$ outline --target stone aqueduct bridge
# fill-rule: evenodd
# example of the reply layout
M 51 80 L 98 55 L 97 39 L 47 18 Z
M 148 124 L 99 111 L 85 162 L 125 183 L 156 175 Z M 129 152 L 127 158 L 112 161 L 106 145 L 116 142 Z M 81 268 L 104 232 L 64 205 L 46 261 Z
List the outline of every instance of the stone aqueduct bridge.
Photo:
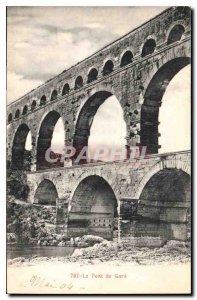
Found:
M 120 214 L 123 219 L 127 220 L 139 199 L 138 213 L 144 218 L 151 218 L 157 221 L 185 224 L 187 221 L 189 197 L 189 177 L 190 153 L 186 152 L 158 155 L 158 117 L 163 95 L 171 79 L 184 67 L 190 63 L 191 49 L 191 12 L 189 7 L 172 7 L 121 38 L 102 49 L 81 62 L 53 78 L 8 106 L 7 113 L 7 143 L 7 152 L 8 164 L 12 170 L 23 170 L 26 138 L 30 130 L 32 138 L 31 163 L 31 171 L 27 172 L 27 180 L 30 190 L 28 202 L 43 202 L 48 197 L 52 201 L 57 198 L 57 213 L 59 225 L 70 222 L 70 227 L 74 228 L 71 234 L 77 234 L 77 220 L 81 222 L 80 228 L 87 228 L 87 219 L 90 230 L 108 236 L 114 216 Z M 128 162 L 104 163 L 97 163 L 86 165 L 74 165 L 70 167 L 52 168 L 43 158 L 46 150 L 50 147 L 54 127 L 58 119 L 62 116 L 65 132 L 65 144 L 75 146 L 78 150 L 82 147 L 87 145 L 92 121 L 100 105 L 111 95 L 115 95 L 121 104 L 127 129 L 126 146 L 135 145 L 146 145 L 151 156 L 135 163 Z M 185 236 L 182 231 L 174 231 L 170 228 L 172 235 Z M 161 228 L 160 233 L 166 230 L 166 225 Z M 142 228 L 152 228 L 150 224 Z
M 68 213 L 70 220 L 85 218 L 101 222 L 111 217 L 112 209 L 115 205 L 114 215 L 120 215 L 122 220 L 131 220 L 133 209 L 138 203 L 138 214 L 146 220 L 144 229 L 146 234 L 157 235 L 165 235 L 167 231 L 170 236 L 174 238 L 185 239 L 189 228 L 190 219 L 190 162 L 191 158 L 190 151 L 184 151 L 174 153 L 150 155 L 143 159 L 138 159 L 124 162 L 100 163 L 50 169 L 32 172 L 27 174 L 27 183 L 30 188 L 29 198 L 29 202 L 35 203 L 39 203 L 40 198 L 47 196 L 53 200 L 52 189 L 48 189 L 52 181 L 56 189 L 54 199 L 58 198 L 58 208 L 65 217 L 59 219 L 59 225 L 64 226 L 68 221 L 66 217 Z M 97 229 L 97 224 L 90 224 L 94 227 L 87 231 L 84 227 L 84 233 L 93 232 L 109 237 L 111 233 L 102 228 L 101 223 Z M 151 225 L 158 221 L 163 221 L 156 230 Z M 80 233 L 75 228 L 76 235 Z M 175 229 L 171 233 L 173 225 Z M 140 234 L 138 230 L 134 234 Z M 72 235 L 75 234 L 72 230 Z

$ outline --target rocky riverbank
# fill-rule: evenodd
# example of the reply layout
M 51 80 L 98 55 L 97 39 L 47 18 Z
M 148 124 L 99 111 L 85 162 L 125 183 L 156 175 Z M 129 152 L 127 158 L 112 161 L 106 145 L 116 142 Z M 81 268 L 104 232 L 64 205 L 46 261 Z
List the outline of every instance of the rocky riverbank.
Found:
M 93 246 L 79 249 L 76 249 L 72 255 L 67 257 L 39 257 L 35 256 L 30 258 L 19 257 L 14 259 L 8 260 L 8 265 L 12 266 L 16 266 L 37 264 L 41 262 L 53 262 L 57 261 L 67 263 L 73 262 L 77 262 L 81 264 L 91 264 L 107 262 L 114 263 L 121 263 L 129 262 L 138 265 L 144 265 L 169 264 L 169 263 L 176 264 L 184 264 L 190 262 L 190 247 L 186 243 L 177 241 L 170 241 L 164 244 L 163 246 L 154 248 L 142 247 L 138 247 L 126 242 L 122 243 L 112 242 L 104 240 L 103 242 L 97 243 Z
M 135 264 L 140 264 L 175 263 L 186 263 L 190 261 L 190 242 L 172 241 L 167 242 L 157 237 L 134 237 L 122 238 L 119 243 L 115 237 L 113 241 L 107 241 L 100 237 L 90 235 L 86 235 L 81 237 L 70 238 L 65 234 L 57 234 L 55 227 L 55 213 L 56 209 L 53 207 L 45 207 L 22 203 L 18 203 L 15 201 L 10 201 L 7 210 L 7 243 L 24 245 L 24 247 L 41 246 L 77 247 L 72 256 L 66 257 L 43 257 L 32 257 L 28 258 L 20 257 L 8 261 L 8 265 L 32 264 L 46 261 L 79 262 L 85 264 L 92 264 L 100 262 L 131 262 Z
M 54 240 L 53 235 L 56 235 L 55 227 L 56 221 L 56 207 L 48 206 L 38 206 L 18 200 L 12 198 L 7 205 L 7 243 L 12 243 L 28 245 L 43 245 L 43 246 L 48 244 L 48 238 L 51 242 Z M 60 238 L 57 237 L 57 241 L 53 244 L 56 245 L 60 242 Z
M 28 246 L 58 246 L 62 247 L 66 246 L 77 247 L 85 247 L 92 246 L 96 243 L 101 243 L 104 239 L 101 237 L 97 237 L 89 235 L 81 237 L 72 238 L 68 237 L 66 233 L 61 232 L 61 234 L 57 233 L 56 228 L 56 207 L 48 206 L 38 206 L 27 203 L 21 201 L 17 201 L 15 200 L 8 202 L 7 209 L 7 243 L 12 244 Z

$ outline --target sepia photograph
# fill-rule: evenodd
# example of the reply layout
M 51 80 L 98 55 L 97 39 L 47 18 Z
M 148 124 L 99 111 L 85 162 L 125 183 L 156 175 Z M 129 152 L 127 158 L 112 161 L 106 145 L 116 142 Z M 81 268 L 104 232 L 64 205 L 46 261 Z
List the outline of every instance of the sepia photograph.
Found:
M 110 295 L 174 294 L 187 295 L 192 294 L 191 263 L 192 221 L 191 200 L 191 113 L 192 109 L 191 84 L 191 57 L 192 8 L 188 6 L 6 6 L 7 54 L 6 163 L 6 236 L 7 294 Z

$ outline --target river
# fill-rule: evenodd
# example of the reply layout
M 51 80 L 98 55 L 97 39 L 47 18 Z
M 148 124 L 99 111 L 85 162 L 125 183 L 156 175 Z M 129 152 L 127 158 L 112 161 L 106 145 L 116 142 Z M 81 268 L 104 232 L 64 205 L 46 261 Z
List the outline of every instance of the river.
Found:
M 38 246 L 18 245 L 7 245 L 7 258 L 10 259 L 21 257 L 29 258 L 33 256 L 44 257 L 65 257 L 71 255 L 77 247 L 68 247 L 48 246 Z

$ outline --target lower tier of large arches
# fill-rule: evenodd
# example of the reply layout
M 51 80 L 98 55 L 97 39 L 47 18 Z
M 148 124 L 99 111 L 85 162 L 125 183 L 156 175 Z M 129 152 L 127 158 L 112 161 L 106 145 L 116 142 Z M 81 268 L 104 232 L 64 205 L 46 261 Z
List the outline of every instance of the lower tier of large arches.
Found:
M 176 160 L 174 153 L 171 159 L 164 157 L 150 159 L 146 161 L 146 170 L 142 165 L 136 173 L 131 172 L 131 165 L 123 164 L 104 164 L 93 167 L 95 168 L 82 167 L 54 170 L 51 172 L 37 172 L 28 174 L 28 182 L 30 185 L 30 194 L 33 198 L 32 204 L 50 206 L 56 206 L 56 226 L 70 237 L 75 236 L 80 236 L 88 234 L 100 236 L 110 240 L 119 236 L 138 237 L 142 236 L 159 237 L 163 239 L 176 239 L 187 240 L 189 236 L 191 217 L 191 191 L 189 169 L 189 158 L 188 153 L 177 154 Z M 149 162 L 149 170 L 147 167 Z

